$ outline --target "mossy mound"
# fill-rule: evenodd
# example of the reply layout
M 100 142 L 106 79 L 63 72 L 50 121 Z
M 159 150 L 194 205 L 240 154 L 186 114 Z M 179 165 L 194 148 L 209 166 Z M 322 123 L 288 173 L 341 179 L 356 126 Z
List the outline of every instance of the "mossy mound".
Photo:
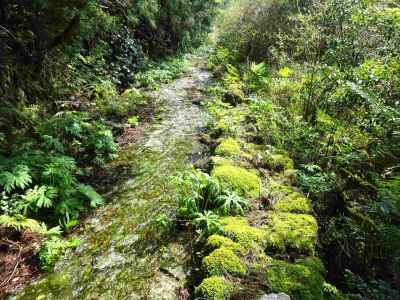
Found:
M 280 172 L 285 170 L 294 169 L 294 165 L 293 160 L 289 158 L 290 157 L 285 154 L 279 153 L 267 153 L 267 154 L 264 159 L 264 162 L 266 166 L 272 170 Z
M 234 166 L 235 164 L 235 162 L 228 158 L 218 156 L 214 156 L 210 158 L 213 166 L 215 167 L 220 166 Z
M 279 260 L 273 260 L 267 270 L 266 275 L 267 284 L 273 292 L 283 292 L 289 295 L 294 299 L 323 300 L 324 298 L 323 288 L 325 280 L 324 279 L 325 269 L 321 261 L 318 258 L 310 257 L 305 259 L 297 261 L 296 263 L 290 263 Z
M 229 299 L 230 295 L 233 293 L 234 289 L 233 285 L 223 277 L 219 276 L 213 276 L 203 280 L 201 284 L 196 288 L 195 292 L 198 297 L 202 297 L 205 299 L 216 300 L 220 300 Z
M 295 192 L 290 194 L 282 199 L 278 201 L 274 208 L 278 211 L 281 212 L 304 213 L 311 213 L 312 211 L 310 201 L 305 197 L 301 194 Z
M 208 248 L 215 249 L 223 247 L 224 247 L 233 251 L 237 254 L 241 254 L 242 256 L 246 252 L 243 246 L 238 243 L 231 240 L 230 238 L 216 234 L 214 234 L 209 237 L 207 241 Z
M 298 174 L 297 170 L 293 169 L 286 169 L 288 170 L 284 170 L 284 172 L 280 174 L 280 179 L 282 182 L 282 183 L 290 185 L 297 185 L 298 181 Z
M 234 241 L 238 243 L 247 250 L 252 250 L 250 249 L 256 248 L 256 245 L 260 245 L 264 243 L 266 238 L 266 235 L 264 231 L 258 228 L 250 226 L 247 220 L 243 218 L 239 217 L 226 217 L 221 219 L 220 221 L 223 226 L 224 233 L 228 236 Z
M 261 187 L 261 180 L 259 176 L 241 167 L 234 166 L 228 165 L 224 165 L 220 166 L 216 166 L 212 172 L 212 176 L 221 182 L 225 186 L 230 189 L 238 193 L 239 195 L 251 197 L 256 197 L 260 195 Z
M 272 180 L 268 187 L 269 195 L 269 196 L 273 198 L 274 200 L 278 200 L 282 199 L 287 196 L 295 192 L 293 188 L 293 187 L 286 185 L 273 181 Z
M 304 214 L 298 214 L 277 212 L 271 214 L 269 218 L 269 223 L 265 228 L 267 243 L 269 247 L 277 251 L 284 252 L 288 249 L 293 249 L 305 254 L 314 254 L 317 237 L 318 226 L 317 222 L 313 216 Z
M 222 247 L 215 250 L 209 255 L 202 259 L 202 263 L 203 267 L 207 272 L 208 274 L 213 275 L 223 275 L 227 273 L 234 275 L 243 275 L 246 273 L 246 269 L 245 265 L 241 262 L 240 258 L 230 249 L 225 247 Z
M 241 149 L 240 145 L 238 141 L 232 138 L 228 138 L 222 140 L 219 145 L 215 150 L 215 154 L 220 156 L 235 157 L 239 157 L 241 154 Z

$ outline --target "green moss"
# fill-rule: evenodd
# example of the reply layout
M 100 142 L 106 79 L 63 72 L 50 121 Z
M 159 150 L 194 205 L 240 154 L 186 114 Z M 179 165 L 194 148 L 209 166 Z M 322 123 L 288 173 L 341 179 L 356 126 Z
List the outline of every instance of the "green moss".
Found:
M 261 155 L 263 150 L 263 146 L 262 145 L 258 145 L 253 143 L 243 143 L 242 148 L 243 146 L 243 150 L 249 153 L 254 155 L 259 154 Z
M 227 165 L 232 166 L 236 163 L 235 162 L 227 158 L 222 157 L 218 156 L 213 156 L 211 159 L 213 166 L 225 166 Z
M 241 152 L 241 148 L 239 142 L 232 138 L 228 138 L 222 140 L 217 148 L 216 147 L 215 153 L 220 156 L 236 157 L 240 156 Z
M 274 182 L 276 181 L 271 181 L 268 189 L 269 191 L 269 196 L 274 199 L 277 200 L 279 200 L 293 193 L 294 193 L 294 189 L 291 187 L 280 183 Z
M 297 250 L 302 253 L 314 254 L 315 246 L 317 238 L 317 234 L 318 228 L 317 223 L 314 217 L 310 215 L 301 214 L 285 213 L 276 212 L 271 214 L 269 218 L 269 223 L 265 228 L 268 246 L 282 252 L 286 251 L 288 248 Z
M 202 262 L 203 268 L 211 275 L 222 275 L 228 273 L 234 275 L 243 275 L 246 273 L 246 269 L 245 265 L 241 262 L 240 258 L 230 249 L 225 247 L 222 247 L 215 250 L 209 255 L 204 258 Z
M 282 212 L 303 213 L 311 213 L 312 210 L 311 207 L 309 199 L 308 199 L 299 193 L 294 192 L 285 197 L 279 201 L 278 202 L 275 206 L 275 210 Z
M 288 294 L 294 299 L 323 300 L 324 298 L 323 288 L 324 284 L 324 277 L 325 269 L 322 263 L 318 258 L 310 257 L 292 264 L 284 261 L 277 260 L 273 260 L 266 273 L 266 277 L 267 283 L 271 290 L 275 292 L 283 292 Z
M 243 168 L 234 166 L 226 165 L 221 166 L 216 166 L 212 172 L 212 176 L 220 181 L 224 185 L 228 188 L 234 190 L 239 194 L 245 196 L 251 197 L 255 197 L 259 196 L 261 188 L 261 181 L 260 177 L 253 173 Z
M 210 248 L 215 249 L 222 247 L 228 248 L 238 254 L 245 254 L 245 249 L 238 243 L 233 241 L 229 238 L 220 235 L 214 234 L 209 237 L 207 241 L 207 244 Z
M 297 170 L 293 169 L 286 169 L 283 173 L 282 175 L 285 182 L 291 185 L 296 185 L 298 181 Z
M 245 248 L 246 250 L 250 250 L 255 247 L 255 243 L 256 244 L 260 245 L 264 243 L 266 236 L 264 231 L 258 228 L 250 226 L 247 220 L 243 218 L 239 217 L 226 217 L 221 219 L 221 223 L 223 226 L 224 233 L 230 237 L 235 241 Z
M 246 261 L 249 266 L 249 267 L 252 271 L 256 271 L 264 273 L 273 260 L 273 258 L 265 254 L 264 249 L 264 248 L 259 247 L 255 253 L 255 255 L 252 255 L 248 257 L 246 257 L 247 261 Z
M 290 169 L 294 169 L 293 161 L 286 155 L 284 154 L 277 154 L 273 153 L 275 154 L 270 154 L 266 156 L 264 161 L 268 167 L 275 171 L 282 171 Z
M 195 292 L 198 297 L 204 297 L 205 299 L 216 300 L 221 300 L 228 299 L 234 290 L 233 285 L 229 282 L 223 277 L 217 276 L 213 276 L 203 280 L 201 284 L 196 288 Z

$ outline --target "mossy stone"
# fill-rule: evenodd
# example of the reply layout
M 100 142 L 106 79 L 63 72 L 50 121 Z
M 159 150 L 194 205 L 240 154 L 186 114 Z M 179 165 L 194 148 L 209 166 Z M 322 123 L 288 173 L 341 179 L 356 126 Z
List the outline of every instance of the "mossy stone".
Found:
M 292 159 L 290 159 L 287 155 L 281 154 L 270 154 L 265 157 L 265 162 L 268 167 L 275 171 L 282 171 L 290 169 L 294 169 L 294 165 Z
M 310 201 L 305 197 L 302 194 L 294 192 L 285 197 L 277 202 L 277 203 L 274 207 L 276 211 L 283 212 L 301 213 L 305 213 L 307 214 L 312 212 Z
M 195 290 L 195 292 L 198 297 L 202 297 L 206 299 L 215 300 L 220 300 L 229 299 L 230 295 L 233 293 L 234 289 L 233 285 L 223 277 L 219 276 L 210 276 L 212 277 L 205 278 L 199 286 Z
M 216 249 L 222 247 L 223 247 L 227 248 L 233 251 L 237 254 L 241 254 L 242 256 L 246 252 L 244 248 L 238 243 L 231 240 L 230 238 L 216 234 L 209 236 L 207 240 L 207 245 L 212 249 Z
M 286 169 L 283 173 L 282 175 L 285 181 L 286 182 L 291 185 L 296 185 L 298 182 L 298 174 L 297 170 L 293 169 Z
M 269 196 L 273 198 L 276 201 L 282 199 L 287 196 L 295 192 L 293 188 L 293 187 L 286 185 L 273 181 L 271 181 L 268 188 L 269 194 Z
M 317 237 L 318 226 L 317 222 L 313 216 L 304 214 L 295 214 L 291 213 L 273 212 L 269 218 L 269 223 L 265 228 L 267 243 L 269 247 L 281 252 L 285 252 L 288 248 L 296 250 L 301 253 L 310 254 L 314 254 Z
M 324 298 L 323 286 L 325 281 L 324 279 L 325 269 L 321 261 L 318 258 L 310 257 L 305 259 L 296 261 L 296 263 L 289 263 L 285 261 L 277 260 L 272 260 L 272 262 L 267 269 L 266 276 L 267 284 L 273 292 L 283 292 L 288 294 L 294 299 L 323 300 Z
M 252 248 L 257 247 L 254 245 L 261 245 L 265 242 L 266 236 L 265 231 L 261 229 L 254 227 L 250 226 L 245 218 L 237 217 L 226 217 L 221 219 L 220 221 L 223 226 L 224 233 L 228 236 L 234 241 L 238 243 L 247 250 L 251 250 Z
M 222 275 L 228 273 L 234 275 L 243 275 L 246 273 L 246 269 L 245 265 L 241 262 L 240 258 L 230 249 L 226 247 L 222 247 L 215 250 L 209 255 L 202 259 L 202 264 L 204 269 L 206 270 L 208 274 L 213 275 Z
M 256 197 L 260 195 L 261 187 L 261 180 L 259 176 L 241 167 L 234 166 L 228 165 L 224 165 L 220 166 L 216 166 L 212 172 L 212 176 L 217 179 L 226 187 L 234 191 L 243 196 Z
M 235 164 L 235 162 L 228 158 L 217 156 L 213 156 L 212 158 L 211 156 L 211 161 L 214 167 L 217 166 L 227 166 L 225 165 L 234 166 Z
M 235 157 L 236 157 L 240 156 L 241 152 L 241 148 L 239 142 L 232 138 L 228 138 L 222 140 L 217 148 L 216 147 L 215 153 L 220 156 Z

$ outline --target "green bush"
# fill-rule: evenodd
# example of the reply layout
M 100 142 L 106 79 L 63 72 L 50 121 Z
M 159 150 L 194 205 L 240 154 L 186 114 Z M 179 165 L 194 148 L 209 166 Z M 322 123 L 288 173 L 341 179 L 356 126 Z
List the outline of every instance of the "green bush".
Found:
M 92 121 L 88 114 L 77 112 L 60 112 L 38 126 L 36 130 L 42 139 L 45 147 L 50 151 L 57 151 L 78 158 L 80 162 L 91 163 L 97 165 L 103 165 L 108 161 L 114 158 L 117 150 L 116 144 L 114 142 L 112 132 L 104 125 L 98 121 Z
M 292 29 L 293 23 L 290 18 L 295 13 L 302 9 L 310 1 L 295 1 L 287 0 L 283 1 L 267 0 L 260 0 L 254 1 L 246 0 L 244 1 L 233 1 L 228 10 L 223 16 L 219 26 L 218 43 L 231 51 L 239 60 L 243 61 L 248 60 L 259 62 L 265 59 L 272 59 L 271 48 L 277 46 L 279 41 L 278 35 L 283 32 L 288 32 Z

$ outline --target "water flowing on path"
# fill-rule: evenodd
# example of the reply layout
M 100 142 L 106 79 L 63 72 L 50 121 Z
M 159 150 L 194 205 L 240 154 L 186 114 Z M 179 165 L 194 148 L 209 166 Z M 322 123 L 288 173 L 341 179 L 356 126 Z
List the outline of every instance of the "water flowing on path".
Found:
M 202 92 L 210 83 L 210 73 L 201 67 L 201 59 L 193 57 L 193 65 L 188 73 L 171 83 L 163 85 L 159 90 L 151 94 L 151 98 L 164 106 L 161 121 L 148 127 L 138 143 L 129 147 L 121 153 L 120 157 L 114 164 L 129 161 L 130 178 L 117 186 L 107 194 L 108 204 L 95 212 L 92 217 L 87 219 L 75 235 L 81 240 L 81 245 L 57 264 L 54 272 L 45 276 L 19 293 L 15 299 L 158 299 L 178 299 L 178 292 L 185 284 L 190 275 L 190 256 L 187 237 L 170 234 L 164 235 L 158 233 L 151 221 L 161 213 L 170 213 L 174 210 L 176 192 L 170 183 L 169 176 L 188 167 L 192 156 L 202 149 L 196 137 L 203 126 L 206 118 L 205 114 L 199 106 L 194 103 L 205 97 Z

